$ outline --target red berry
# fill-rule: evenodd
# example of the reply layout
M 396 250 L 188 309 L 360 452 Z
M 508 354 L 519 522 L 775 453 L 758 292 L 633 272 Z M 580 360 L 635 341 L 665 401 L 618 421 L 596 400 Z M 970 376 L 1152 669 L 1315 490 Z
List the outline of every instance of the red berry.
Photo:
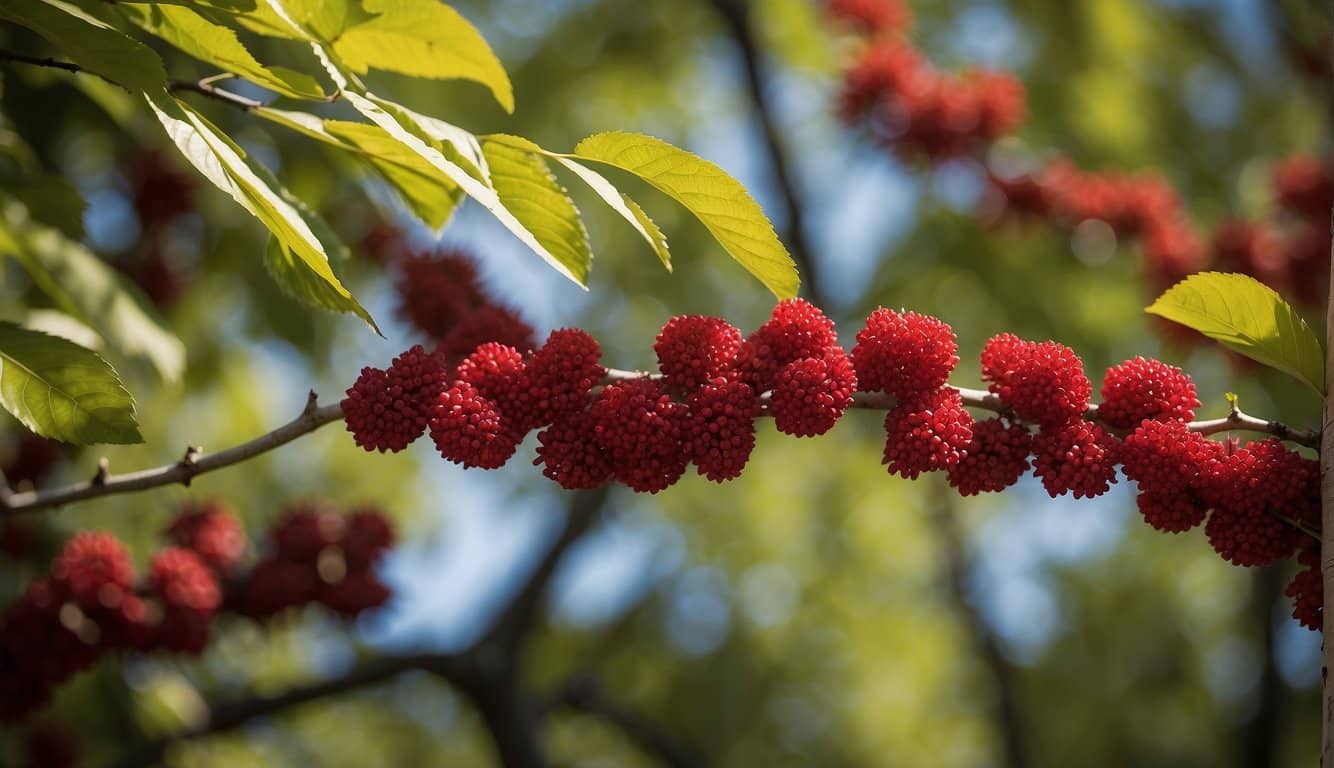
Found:
M 390 596 L 390 591 L 375 574 L 369 571 L 349 571 L 338 583 L 322 585 L 319 589 L 317 600 L 329 608 L 346 617 L 353 617 L 367 610 L 378 607 L 385 603 Z
M 1132 429 L 1145 419 L 1189 422 L 1194 416 L 1194 410 L 1200 403 L 1192 379 L 1180 369 L 1153 359 L 1136 357 L 1108 369 L 1101 388 L 1102 403 L 1097 407 L 1098 418 L 1107 425 L 1121 429 Z
M 1334 205 L 1334 170 L 1329 163 L 1311 155 L 1299 154 L 1282 159 L 1273 169 L 1273 185 L 1279 204 L 1298 215 L 1317 220 L 1328 219 L 1330 210 Z
M 789 363 L 806 358 L 821 358 L 827 350 L 838 345 L 833 323 L 815 306 L 800 298 L 781 301 L 775 306 L 770 319 L 746 339 L 738 352 L 736 368 L 741 378 L 761 393 L 772 388 L 780 371 Z
M 838 101 L 838 113 L 843 120 L 850 123 L 869 114 L 878 117 L 885 104 L 892 103 L 894 96 L 905 91 L 913 82 L 929 77 L 929 66 L 915 48 L 898 40 L 879 40 L 863 49 L 853 64 L 845 71 Z
M 1122 443 L 1120 458 L 1125 475 L 1139 485 L 1138 508 L 1148 524 L 1161 531 L 1175 533 L 1186 531 L 1203 522 L 1214 497 L 1213 487 L 1216 465 L 1224 458 L 1224 445 L 1188 430 L 1184 422 L 1145 419 Z
M 537 457 L 533 464 L 543 466 L 542 474 L 568 490 L 597 488 L 612 478 L 611 460 L 595 438 L 596 423 L 593 416 L 586 410 L 564 412 L 538 434 Z
M 177 545 L 194 551 L 214 570 L 222 571 L 229 570 L 237 564 L 243 555 L 246 544 L 246 535 L 228 505 L 218 501 L 199 502 L 187 502 L 182 505 L 177 516 L 165 532 L 166 537 Z
M 543 346 L 534 353 L 528 364 L 528 384 L 533 410 L 534 427 L 549 424 L 559 415 L 584 410 L 587 406 L 592 388 L 600 382 L 606 371 L 600 364 L 601 346 L 591 335 L 580 329 L 559 329 L 552 332 Z
M 904 401 L 941 387 L 959 361 L 955 336 L 951 327 L 939 319 L 909 311 L 900 312 L 878 307 L 867 319 L 865 327 L 858 333 L 851 355 L 856 368 L 859 388 L 864 391 L 884 391 Z
M 80 752 L 77 734 L 60 722 L 48 720 L 28 728 L 23 737 L 23 756 L 18 768 L 75 768 L 79 763 Z
M 638 492 L 656 493 L 672 485 L 684 474 L 689 458 L 684 440 L 689 415 L 685 406 L 672 400 L 659 383 L 646 377 L 616 382 L 605 387 L 594 400 L 589 410 L 595 425 L 593 434 L 610 461 L 615 478 Z
M 1005 424 L 999 417 L 974 423 L 972 427 L 972 438 L 963 457 L 953 466 L 947 468 L 950 485 L 956 488 L 963 497 L 981 493 L 1001 491 L 1015 484 L 1030 469 L 1029 456 L 1032 445 L 1032 438 L 1027 428 L 1020 424 Z
M 1045 489 L 1053 498 L 1071 491 L 1075 498 L 1092 498 L 1104 494 L 1115 481 L 1116 465 L 1119 445 L 1117 439 L 1098 425 L 1080 420 L 1062 427 L 1041 431 L 1033 441 L 1035 475 L 1041 479 Z
M 1296 521 L 1315 520 L 1319 502 L 1319 464 L 1286 449 L 1280 440 L 1272 438 L 1251 443 L 1227 456 L 1213 467 L 1211 489 L 1214 495 L 1214 510 L 1205 526 L 1205 533 L 1211 545 L 1223 558 L 1236 565 L 1247 566 L 1266 565 L 1291 554 L 1302 540 L 1300 532 L 1280 517 Z
M 239 612 L 257 618 L 265 618 L 276 614 L 288 608 L 303 605 L 313 599 L 318 579 L 314 564 L 275 559 L 261 561 L 252 570 L 240 598 Z
M 441 341 L 437 350 L 452 363 L 466 356 L 485 343 L 493 342 L 513 347 L 525 353 L 534 347 L 534 332 L 531 326 L 510 309 L 492 304 L 488 304 L 464 315 L 446 337 Z
M 1315 631 L 1321 631 L 1323 622 L 1323 580 L 1317 555 L 1316 561 L 1296 573 L 1285 591 L 1285 595 L 1293 599 L 1293 610 L 1292 615 L 1302 626 Z M 1313 552 L 1318 552 L 1318 548 L 1314 548 Z
M 731 369 L 741 342 L 741 332 L 722 318 L 692 315 L 672 317 L 664 326 L 656 338 L 654 346 L 659 362 L 659 367 L 669 385 L 684 391 L 694 390 L 709 380 L 726 375 Z
M 172 547 L 163 550 L 154 557 L 150 567 L 150 587 L 165 605 L 164 616 L 153 635 L 156 644 L 174 651 L 195 654 L 201 653 L 209 641 L 209 621 L 221 601 L 220 588 L 213 574 L 199 556 L 190 550 Z
M 887 438 L 882 462 L 891 474 L 898 474 L 908 479 L 915 479 L 920 473 L 951 468 L 958 464 L 964 457 L 972 438 L 972 418 L 964 407 L 958 390 L 946 387 L 900 404 L 887 413 L 885 420 Z
M 318 503 L 294 503 L 284 507 L 282 518 L 272 531 L 277 557 L 290 562 L 313 566 L 321 552 L 327 547 L 338 545 L 343 536 L 345 523 L 344 518 L 325 505 Z
M 690 455 L 700 474 L 715 482 L 721 482 L 739 477 L 755 445 L 755 420 L 761 412 L 760 399 L 749 386 L 741 382 L 719 378 L 708 383 L 691 393 L 687 401 L 689 420 L 687 429 Z
M 489 342 L 478 347 L 459 364 L 456 373 L 457 378 L 470 384 L 482 395 L 494 402 L 508 426 L 520 433 L 526 433 L 535 419 L 523 355 L 515 348 L 495 342 Z
M 448 371 L 444 358 L 436 353 L 429 354 L 418 344 L 395 359 L 387 371 L 365 367 L 341 404 L 348 431 L 352 433 L 356 443 L 368 451 L 395 452 L 402 450 L 423 434 L 435 400 L 448 382 Z
M 778 431 L 800 437 L 820 435 L 830 430 L 851 404 L 858 380 L 851 359 L 841 348 L 833 347 L 820 358 L 810 358 L 794 361 L 782 369 L 772 391 L 769 407 Z
M 462 251 L 447 251 L 438 255 L 426 254 L 404 256 L 397 264 L 401 275 L 395 284 L 400 300 L 397 314 L 430 339 L 437 342 L 443 341 L 464 317 L 487 303 L 479 285 L 473 259 Z
M 79 532 L 69 541 L 52 565 L 50 572 L 51 584 L 58 594 L 77 603 L 82 607 L 99 606 L 104 599 L 117 599 L 121 594 L 130 592 L 134 581 L 134 572 L 129 552 L 117 538 L 108 533 Z
M 0 471 L 13 487 L 37 486 L 50 474 L 62 458 L 60 443 L 28 432 L 24 432 L 8 440 L 0 439 Z
M 156 149 L 142 151 L 131 157 L 123 169 L 129 188 L 132 204 L 144 230 L 155 229 L 192 210 L 197 176 L 183 171 L 173 154 Z
M 457 381 L 441 394 L 430 422 L 430 435 L 442 457 L 465 467 L 492 469 L 502 467 L 515 452 L 523 436 L 511 425 L 506 423 L 495 403 L 482 395 L 470 384 L 464 381 Z
M 370 568 L 395 543 L 395 533 L 392 521 L 382 510 L 373 506 L 364 506 L 351 510 L 347 518 L 342 544 L 348 567 L 355 570 Z
M 1052 341 L 1038 343 L 1025 341 L 1007 333 L 995 336 L 987 342 L 981 356 L 983 378 L 988 382 L 990 391 L 994 393 L 1021 418 L 1044 427 L 1059 427 L 1081 417 L 1087 408 L 1092 387 L 1082 368 L 1082 363 L 1070 348 Z

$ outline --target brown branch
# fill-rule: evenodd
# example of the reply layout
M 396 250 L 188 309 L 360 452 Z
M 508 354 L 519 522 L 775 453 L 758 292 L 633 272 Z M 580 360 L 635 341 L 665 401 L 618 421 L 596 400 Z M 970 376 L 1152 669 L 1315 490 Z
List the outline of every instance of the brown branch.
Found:
M 174 484 L 188 485 L 194 477 L 248 460 L 284 445 L 325 425 L 343 419 L 340 405 L 318 406 L 316 394 L 312 391 L 302 412 L 297 418 L 273 431 L 242 444 L 215 454 L 203 455 L 200 449 L 192 448 L 182 460 L 170 465 L 119 475 L 99 473 L 93 480 L 50 490 L 11 493 L 0 497 L 0 515 L 57 507 L 84 500 L 139 491 Z
M 171 92 L 193 92 L 247 111 L 264 106 L 262 102 L 221 89 L 212 84 L 220 78 L 234 77 L 230 72 L 223 75 L 209 77 L 196 81 L 170 80 L 166 88 Z M 115 85 L 121 85 L 111 78 L 85 69 L 76 63 L 60 61 L 52 58 L 33 57 L 6 51 L 0 50 L 0 60 L 42 67 L 59 69 L 70 73 L 94 75 Z
M 642 714 L 611 699 L 596 679 L 587 675 L 576 675 L 559 688 L 547 703 L 547 711 L 566 709 L 599 718 L 616 728 L 643 753 L 653 757 L 668 768 L 704 768 L 709 764 L 701 753 Z
M 204 722 L 143 744 L 114 764 L 120 768 L 136 768 L 160 764 L 169 748 L 174 744 L 236 729 L 255 718 L 276 714 L 296 706 L 337 695 L 385 681 L 407 671 L 418 670 L 433 673 L 466 690 L 476 687 L 475 671 L 470 658 L 465 654 L 415 654 L 411 655 L 379 657 L 365 662 L 339 677 L 293 688 L 276 695 L 253 697 L 214 707 Z
M 750 3 L 746 0 L 712 0 L 712 5 L 724 22 L 743 59 L 748 97 L 763 134 L 763 145 L 782 201 L 786 225 L 783 239 L 789 244 L 792 257 L 802 278 L 806 295 L 818 306 L 829 306 L 814 261 L 797 183 L 784 147 L 776 111 L 766 92 L 761 52 L 751 27 Z
M 611 487 L 605 484 L 599 488 L 574 492 L 570 497 L 567 519 L 560 534 L 516 592 L 509 605 L 493 623 L 486 636 L 509 653 L 517 656 L 519 643 L 531 627 L 540 607 L 548 585 L 568 550 L 591 529 L 597 514 L 606 502 Z
M 1027 720 L 1020 700 L 1014 668 L 1006 658 L 995 635 L 970 598 L 968 588 L 969 568 L 967 554 L 958 521 L 957 504 L 951 490 L 941 482 L 934 482 L 932 492 L 934 500 L 928 515 L 936 535 L 943 562 L 941 576 L 956 608 L 962 615 L 986 670 L 990 676 L 993 689 L 992 718 L 1004 748 L 1004 765 L 1010 768 L 1024 768 L 1029 765 Z

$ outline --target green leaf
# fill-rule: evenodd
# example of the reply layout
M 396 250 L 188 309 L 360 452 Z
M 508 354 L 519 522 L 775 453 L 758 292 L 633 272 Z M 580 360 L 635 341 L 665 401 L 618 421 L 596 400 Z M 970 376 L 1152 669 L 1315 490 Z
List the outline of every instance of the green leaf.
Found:
M 447 222 L 464 196 L 463 190 L 428 162 L 377 126 L 363 123 L 323 119 L 308 113 L 259 108 L 254 113 L 357 156 L 373 167 L 399 194 L 410 209 L 426 224 L 438 232 Z
M 417 120 L 415 114 L 400 107 L 392 114 L 380 105 L 389 103 L 349 91 L 344 93 L 345 98 L 360 112 L 461 187 L 467 195 L 480 203 L 515 236 L 562 274 L 583 287 L 583 282 L 526 227 L 502 202 L 496 190 L 474 176 L 459 163 L 461 156 L 456 152 L 449 156 L 444 150 L 458 146 L 446 134 L 434 133 L 435 142 L 429 142 L 418 135 L 444 124 L 440 121 Z M 480 170 L 485 168 L 485 158 L 481 158 Z
M 1325 358 L 1321 343 L 1302 317 L 1272 289 L 1249 276 L 1229 273 L 1206 272 L 1191 275 L 1162 294 L 1146 311 L 1189 327 L 1262 364 L 1292 375 L 1323 395 Z
M 337 38 L 327 37 L 344 64 L 362 75 L 371 68 L 392 71 L 413 76 L 440 79 L 468 79 L 482 84 L 489 88 L 497 101 L 507 112 L 514 112 L 514 102 L 512 85 L 503 67 L 478 30 L 455 10 L 435 0 L 364 0 L 365 11 L 377 15 L 368 21 L 346 28 Z
M 553 175 L 541 155 L 498 142 L 483 142 L 482 147 L 492 183 L 502 203 L 547 249 L 552 255 L 572 273 L 581 284 L 586 283 L 593 256 L 586 231 L 577 208 Z
M 55 227 L 69 238 L 80 239 L 84 238 L 83 217 L 87 204 L 76 188 L 64 177 L 41 173 L 31 173 L 20 176 L 10 177 L 0 180 L 0 192 L 12 198 L 21 198 L 33 219 Z
M 0 322 L 0 404 L 29 429 L 42 436 L 75 444 L 109 443 L 122 444 L 143 442 L 136 423 L 133 399 L 112 367 L 97 354 L 64 339 L 24 328 L 12 323 Z
M 152 50 L 70 3 L 59 0 L 24 0 L 20 2 L 0 2 L 0 17 L 31 29 L 65 52 L 76 64 L 92 73 L 105 77 L 128 89 L 146 91 L 163 87 L 166 82 L 166 74 L 161 60 Z
M 290 202 L 291 198 L 281 186 L 271 180 L 272 176 L 198 113 L 165 94 L 148 94 L 148 102 L 174 142 L 190 162 L 209 180 L 262 222 L 312 276 L 326 284 L 331 304 L 336 302 L 338 311 L 355 313 L 379 333 L 378 328 L 369 314 L 342 284 L 331 267 L 329 248 L 314 231 L 307 215 Z
M 781 299 L 795 296 L 799 286 L 799 277 L 793 262 L 763 211 L 740 183 L 714 164 L 653 137 L 629 133 L 613 132 L 589 136 L 576 146 L 573 156 L 608 164 L 635 174 L 682 204 L 703 223 L 729 254 Z
M 185 346 L 168 330 L 142 293 L 81 244 L 65 237 L 59 232 L 31 221 L 21 204 L 0 196 L 0 227 L 7 235 L 0 247 L 17 257 L 35 283 L 60 309 L 96 331 L 116 350 L 128 356 L 142 358 L 150 362 L 165 380 L 178 381 L 185 364 Z
M 326 96 L 316 80 L 309 75 L 281 68 L 268 68 L 255 59 L 231 29 L 211 22 L 188 8 L 172 5 L 123 3 L 118 6 L 136 24 L 191 56 L 214 65 L 226 72 L 238 75 L 281 95 L 303 99 L 322 99 Z

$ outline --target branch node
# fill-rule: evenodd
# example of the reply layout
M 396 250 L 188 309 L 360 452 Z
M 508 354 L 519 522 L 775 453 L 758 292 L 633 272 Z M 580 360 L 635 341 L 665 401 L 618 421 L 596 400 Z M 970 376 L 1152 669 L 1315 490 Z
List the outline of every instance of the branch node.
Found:
M 304 417 L 312 416 L 316 411 L 318 407 L 318 396 L 316 391 L 312 389 L 313 390 L 309 390 L 307 400 L 301 415 Z
M 90 480 L 90 484 L 95 487 L 100 487 L 105 485 L 110 476 L 109 461 L 107 457 L 101 457 L 98 462 L 98 468 L 92 479 Z

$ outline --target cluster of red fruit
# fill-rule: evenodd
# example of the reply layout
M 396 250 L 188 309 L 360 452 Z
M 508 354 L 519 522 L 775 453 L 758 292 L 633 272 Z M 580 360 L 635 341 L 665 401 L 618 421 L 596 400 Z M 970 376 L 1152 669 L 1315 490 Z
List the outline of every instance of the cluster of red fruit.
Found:
M 957 75 L 935 69 L 919 52 L 904 41 L 885 33 L 900 28 L 893 10 L 886 10 L 879 16 L 869 12 L 872 7 L 903 8 L 899 3 L 832 3 L 832 12 L 852 12 L 860 27 L 877 34 L 845 73 L 839 113 L 848 122 L 865 121 L 875 137 L 907 160 L 922 157 L 933 162 L 973 154 L 1019 127 L 1025 112 L 1025 92 L 1021 83 L 1009 73 L 979 68 Z
M 17 722 L 45 704 L 59 685 L 109 652 L 162 650 L 197 655 L 208 645 L 213 618 L 222 609 L 258 618 L 271 616 L 286 607 L 316 600 L 347 616 L 383 604 L 389 593 L 370 570 L 375 562 L 394 541 L 390 523 L 380 511 L 366 508 L 344 517 L 307 504 L 291 508 L 271 533 L 271 554 L 247 572 L 240 566 L 248 542 L 239 522 L 223 504 L 185 504 L 164 534 L 170 545 L 155 553 L 143 578 L 137 576 L 128 549 L 112 534 L 82 531 L 68 541 L 43 578 L 36 579 L 0 617 L 0 722 Z
M 993 163 L 985 169 L 990 186 L 981 213 L 985 219 L 1039 219 L 1069 230 L 1089 219 L 1105 222 L 1118 236 L 1140 242 L 1154 291 L 1161 291 L 1194 272 L 1211 269 L 1246 273 L 1305 304 L 1319 305 L 1325 298 L 1330 247 L 1329 212 L 1334 203 L 1334 166 L 1307 155 L 1296 155 L 1280 161 L 1273 170 L 1273 190 L 1278 213 L 1264 221 L 1226 219 L 1217 223 L 1212 233 L 1204 233 L 1191 222 L 1177 192 L 1161 175 L 1151 172 L 1083 171 L 1061 156 L 1017 172 Z M 997 139 L 1018 129 L 1024 114 L 1023 87 L 1008 73 L 985 72 L 953 77 L 935 72 L 922 54 L 899 36 L 912 17 L 901 0 L 827 0 L 830 15 L 851 25 L 867 39 L 859 54 L 844 72 L 839 112 L 848 124 L 866 125 L 900 155 L 921 156 L 933 162 L 966 155 L 985 164 L 985 150 Z
M 153 149 L 139 152 L 126 160 L 121 169 L 129 199 L 139 221 L 141 248 L 114 261 L 114 265 L 142 288 L 156 306 L 166 307 L 176 302 L 187 286 L 187 276 L 176 262 L 172 239 L 171 224 L 194 210 L 194 197 L 197 183 L 194 175 L 183 170 L 175 154 Z
M 670 319 L 655 340 L 660 374 L 611 374 L 601 366 L 598 342 L 580 329 L 558 329 L 534 352 L 488 341 L 454 367 L 440 354 L 414 347 L 396 359 L 387 371 L 365 368 L 343 402 L 348 429 L 366 450 L 399 451 L 428 430 L 442 457 L 466 467 L 498 468 L 507 462 L 529 430 L 539 429 L 536 465 L 564 488 L 592 488 L 614 479 L 640 492 L 658 492 L 678 481 L 692 462 L 709 479 L 719 482 L 739 476 L 755 443 L 755 418 L 770 415 L 779 431 L 799 437 L 823 434 L 862 396 L 861 405 L 886 408 L 884 462 L 889 472 L 908 478 L 939 470 L 964 495 L 1004 490 L 1031 469 L 1052 496 L 1095 497 L 1108 491 L 1120 467 L 1139 487 L 1138 506 L 1147 523 L 1160 530 L 1179 533 L 1206 522 L 1205 535 L 1220 556 L 1240 566 L 1266 565 L 1315 545 L 1306 531 L 1319 529 L 1318 465 L 1272 438 L 1247 444 L 1214 441 L 1188 428 L 1199 401 L 1192 379 L 1179 369 L 1151 359 L 1133 358 L 1109 369 L 1101 385 L 1102 404 L 1091 406 L 1092 384 L 1073 350 L 1054 342 L 1029 342 L 1004 333 L 986 342 L 980 364 L 991 395 L 970 397 L 945 382 L 958 362 L 956 337 L 947 323 L 933 317 L 881 308 L 870 314 L 850 353 L 839 346 L 833 324 L 817 307 L 798 299 L 778 303 L 769 320 L 748 337 L 719 317 L 687 316 Z M 1296 579 L 1298 619 L 1309 626 L 1319 626 L 1319 578 Z M 969 406 L 995 411 L 998 416 L 975 423 Z

